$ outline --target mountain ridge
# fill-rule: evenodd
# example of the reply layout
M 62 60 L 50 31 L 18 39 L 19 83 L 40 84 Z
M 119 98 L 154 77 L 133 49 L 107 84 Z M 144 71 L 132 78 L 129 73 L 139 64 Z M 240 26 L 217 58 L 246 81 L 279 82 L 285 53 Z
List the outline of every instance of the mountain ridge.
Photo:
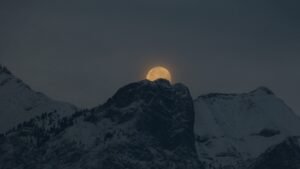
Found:
M 78 110 L 75 106 L 68 103 L 56 101 L 43 94 L 44 93 L 34 91 L 31 87 L 18 78 L 10 71 L 4 66 L 0 65 L 0 112 L 0 133 L 6 132 L 6 131 L 20 123 L 30 119 L 40 114 L 48 112 L 58 111 L 61 116 L 69 115 Z
M 208 164 L 217 168 L 221 166 L 225 168 L 228 167 L 235 168 L 242 164 L 241 168 L 245 168 L 250 164 L 253 159 L 257 158 L 270 147 L 278 144 L 284 141 L 288 137 L 300 135 L 300 118 L 279 98 L 270 90 L 264 87 L 261 87 L 247 93 L 237 94 L 212 94 L 198 97 L 195 101 L 195 109 L 196 115 L 195 132 L 197 140 L 197 146 L 199 158 L 205 158 Z
M 53 104 L 47 112 L 39 110 L 33 115 L 0 137 L 0 168 L 11 169 L 21 168 L 40 169 L 82 169 L 113 169 L 126 168 L 139 169 L 143 168 L 148 169 L 156 168 L 161 169 L 169 168 L 179 169 L 183 168 L 196 169 L 282 169 L 299 167 L 300 151 L 299 137 L 300 133 L 300 121 L 298 116 L 279 98 L 269 88 L 261 87 L 246 93 L 236 94 L 213 93 L 200 96 L 196 100 L 192 98 L 188 88 L 183 84 L 172 84 L 166 80 L 160 79 L 155 81 L 144 80 L 128 84 L 122 87 L 110 98 L 103 104 L 91 109 L 77 111 L 73 110 L 61 117 L 63 109 L 53 108 Z M 21 91 L 33 91 L 26 84 L 14 77 L 8 69 L 0 66 L 0 80 L 4 85 L 0 87 L 0 94 L 7 85 L 15 87 L 10 90 L 14 97 Z M 281 153 L 286 154 L 289 158 L 282 157 Z M 43 95 L 37 93 L 38 99 Z

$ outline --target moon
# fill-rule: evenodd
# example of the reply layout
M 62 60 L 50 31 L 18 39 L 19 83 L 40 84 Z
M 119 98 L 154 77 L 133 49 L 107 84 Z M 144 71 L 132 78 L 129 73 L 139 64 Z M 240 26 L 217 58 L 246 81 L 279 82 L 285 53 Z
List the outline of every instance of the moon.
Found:
M 155 67 L 149 70 L 146 77 L 147 80 L 154 81 L 159 79 L 163 79 L 167 80 L 171 82 L 171 74 L 169 70 L 161 66 L 156 66 L 158 67 Z

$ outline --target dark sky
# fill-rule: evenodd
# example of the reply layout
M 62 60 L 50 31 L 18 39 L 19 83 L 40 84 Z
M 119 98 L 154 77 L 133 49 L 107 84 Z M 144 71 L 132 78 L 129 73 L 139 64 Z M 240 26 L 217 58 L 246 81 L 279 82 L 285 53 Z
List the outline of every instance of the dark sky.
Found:
M 49 1 L 45 0 L 28 1 L 20 0 L 0 0 L 0 62 L 8 67 L 15 74 L 29 84 L 32 88 L 45 93 L 53 98 L 70 102 L 83 107 L 90 107 L 102 103 L 113 94 L 120 87 L 128 83 L 143 79 L 147 70 L 151 67 L 157 65 L 163 65 L 170 69 L 176 82 L 181 82 L 189 86 L 194 97 L 211 92 L 245 92 L 260 86 L 267 86 L 271 89 L 289 105 L 300 114 L 300 76 L 300 5 L 299 0 L 265 0 L 237 1 L 211 0 L 207 1 L 193 0 L 133 0 L 129 1 L 119 0 L 53 0 Z

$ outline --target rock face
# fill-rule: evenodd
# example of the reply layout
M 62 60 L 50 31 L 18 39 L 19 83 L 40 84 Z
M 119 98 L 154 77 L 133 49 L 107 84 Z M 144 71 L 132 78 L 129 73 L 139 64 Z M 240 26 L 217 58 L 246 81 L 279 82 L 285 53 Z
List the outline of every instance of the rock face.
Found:
M 139 132 L 146 133 L 154 137 L 159 139 L 159 143 L 162 148 L 169 149 L 174 149 L 180 147 L 185 147 L 194 150 L 194 135 L 193 131 L 194 121 L 194 112 L 193 101 L 188 90 L 185 86 L 178 84 L 171 86 L 169 82 L 164 80 L 160 80 L 153 82 L 148 81 L 144 81 L 132 84 L 120 89 L 117 93 L 105 106 L 109 106 L 109 110 L 107 111 L 105 116 L 110 118 L 111 120 L 125 123 L 129 116 L 136 118 L 136 122 L 135 127 Z M 131 106 L 136 106 L 136 113 L 130 112 L 128 113 L 120 110 Z
M 8 69 L 0 65 L 0 133 L 3 133 L 20 123 L 28 120 L 38 115 L 45 113 L 50 113 L 59 112 L 58 116 L 63 116 L 70 115 L 78 109 L 76 107 L 70 104 L 56 101 L 53 100 L 41 93 L 33 91 L 30 87 L 23 82 L 12 74 Z
M 139 82 L 130 84 L 122 88 L 110 99 L 105 104 L 90 110 L 78 112 L 68 118 L 63 119 L 56 123 L 53 128 L 46 130 L 39 130 L 35 122 L 31 125 L 19 126 L 18 129 L 2 137 L 0 148 L 0 167 L 8 169 L 23 168 L 38 169 L 42 168 L 71 169 L 77 168 L 94 169 L 118 169 L 122 168 L 139 169 L 164 169 L 168 168 L 173 169 L 201 169 L 202 167 L 197 157 L 195 146 L 193 127 L 194 123 L 194 114 L 193 101 L 188 90 L 184 85 L 178 84 L 172 86 L 168 81 L 160 80 L 152 82 L 146 80 Z
M 251 92 L 242 94 L 210 94 L 199 97 L 195 102 L 196 121 L 195 124 L 196 144 L 199 158 L 205 161 L 208 167 L 215 168 L 239 168 L 244 169 L 249 165 L 257 158 L 271 147 L 279 144 L 289 137 L 300 135 L 300 119 L 284 102 L 276 97 L 272 91 L 264 87 L 261 87 Z M 300 156 L 296 157 L 300 160 Z

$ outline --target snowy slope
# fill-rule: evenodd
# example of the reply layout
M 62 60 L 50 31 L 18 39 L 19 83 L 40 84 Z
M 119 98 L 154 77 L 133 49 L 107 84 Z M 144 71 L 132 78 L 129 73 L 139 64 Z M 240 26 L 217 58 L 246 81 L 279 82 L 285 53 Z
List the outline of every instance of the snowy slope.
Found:
M 28 85 L 24 84 L 21 80 L 17 78 L 6 68 L 0 65 L 0 134 L 15 126 L 19 123 L 28 120 L 33 117 L 37 115 L 41 115 L 42 113 L 46 113 L 57 112 L 61 116 L 70 115 L 76 111 L 76 107 L 70 104 L 65 103 L 56 101 L 49 98 L 41 93 L 36 92 L 31 89 Z
M 242 94 L 210 94 L 199 97 L 195 102 L 195 131 L 197 143 L 197 150 L 200 159 L 206 159 L 206 162 L 215 167 L 224 166 L 238 167 L 243 168 L 249 162 L 267 150 L 268 148 L 281 142 L 289 136 L 296 136 L 300 135 L 300 120 L 284 102 L 278 98 L 267 88 L 261 87 L 251 92 Z

